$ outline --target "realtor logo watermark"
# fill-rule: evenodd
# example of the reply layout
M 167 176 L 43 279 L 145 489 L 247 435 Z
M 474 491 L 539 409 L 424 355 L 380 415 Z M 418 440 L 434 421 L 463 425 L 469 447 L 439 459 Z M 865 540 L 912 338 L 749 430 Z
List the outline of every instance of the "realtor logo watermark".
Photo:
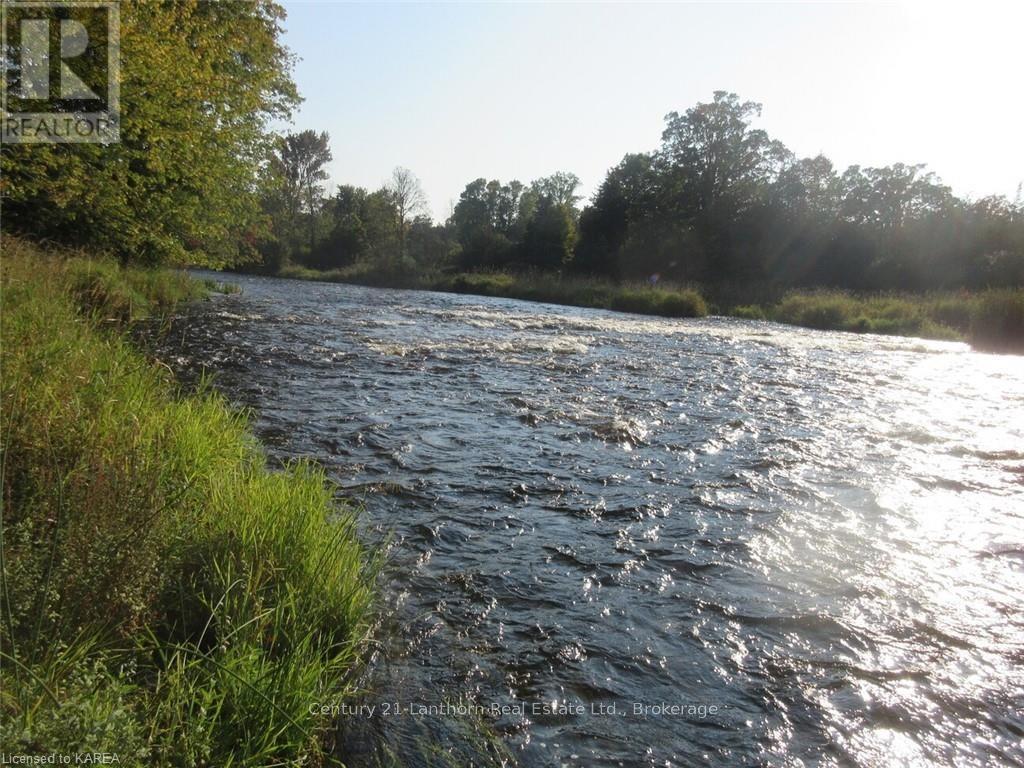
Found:
M 2 53 L 3 78 L 0 102 L 0 141 L 7 143 L 110 143 L 119 141 L 119 16 L 117 3 L 70 0 L 66 2 L 41 2 L 34 0 L 2 0 Z

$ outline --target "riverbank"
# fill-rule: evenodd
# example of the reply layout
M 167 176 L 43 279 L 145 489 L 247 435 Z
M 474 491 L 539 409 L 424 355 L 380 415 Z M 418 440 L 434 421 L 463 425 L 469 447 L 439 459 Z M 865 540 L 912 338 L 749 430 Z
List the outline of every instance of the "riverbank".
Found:
M 930 339 L 966 341 L 980 351 L 1024 353 L 1024 289 L 988 289 L 982 291 L 949 293 L 860 295 L 843 291 L 828 290 L 787 292 L 777 303 L 732 306 L 727 314 L 748 319 L 762 319 L 815 329 L 921 337 Z
M 1012 288 L 918 294 L 908 293 L 860 294 L 849 291 L 805 289 L 782 291 L 759 285 L 756 291 L 735 286 L 720 288 L 661 284 L 655 287 L 640 283 L 617 283 L 606 279 L 538 273 L 483 272 L 397 276 L 362 264 L 324 272 L 295 265 L 287 265 L 277 275 L 286 278 L 350 283 L 370 286 L 431 290 L 508 298 L 670 317 L 689 318 L 716 314 L 754 320 L 768 320 L 812 329 L 920 337 L 926 339 L 964 341 L 981 351 L 1024 353 L 1024 289 Z M 756 304 L 739 297 L 752 292 L 759 294 Z
M 696 289 L 686 286 L 666 284 L 653 287 L 640 283 L 618 283 L 603 279 L 540 273 L 471 272 L 406 276 L 398 276 L 358 265 L 344 269 L 320 271 L 289 264 L 276 275 L 287 278 L 351 283 L 376 287 L 390 287 L 429 290 L 498 297 L 679 318 L 704 317 L 710 312 L 705 299 Z
M 310 706 L 345 701 L 353 692 L 355 671 L 369 631 L 375 564 L 354 533 L 352 511 L 338 505 L 322 471 L 306 464 L 272 472 L 245 419 L 209 390 L 184 395 L 164 368 L 147 360 L 125 338 L 134 320 L 201 295 L 203 288 L 181 273 L 126 268 L 5 237 L 2 265 L 2 527 L 0 531 L 0 660 L 4 682 L 0 695 L 0 741 L 8 753 L 36 755 L 117 754 L 120 764 L 193 765 L 320 764 L 329 750 L 330 720 Z

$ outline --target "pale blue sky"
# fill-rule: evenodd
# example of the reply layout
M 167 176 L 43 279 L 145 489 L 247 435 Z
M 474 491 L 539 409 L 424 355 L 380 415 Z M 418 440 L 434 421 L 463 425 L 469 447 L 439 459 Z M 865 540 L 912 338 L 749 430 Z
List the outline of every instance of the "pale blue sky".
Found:
M 1024 100 L 1022 96 L 1024 5 L 824 4 L 511 4 L 375 5 L 289 1 L 285 41 L 300 58 L 294 76 L 305 100 L 295 116 L 294 129 L 328 130 L 334 157 L 330 181 L 378 188 L 396 164 L 411 168 L 421 179 L 437 218 L 444 218 L 466 183 L 478 177 L 530 180 L 562 169 L 578 173 L 589 195 L 624 154 L 657 147 L 666 113 L 709 100 L 718 88 L 764 104 L 761 126 L 802 156 L 825 152 L 838 167 L 924 161 L 961 195 L 1013 194 L 1024 177 Z

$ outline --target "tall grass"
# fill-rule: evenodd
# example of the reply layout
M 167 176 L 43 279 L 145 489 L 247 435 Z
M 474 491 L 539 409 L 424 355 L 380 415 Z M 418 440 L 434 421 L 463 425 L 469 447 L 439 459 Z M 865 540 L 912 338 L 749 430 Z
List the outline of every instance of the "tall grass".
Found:
M 1024 289 L 1002 289 L 987 291 L 977 296 L 971 304 L 967 334 L 972 344 L 980 349 L 996 351 L 1024 353 Z
M 1024 352 L 1024 290 L 1007 288 L 955 293 L 859 295 L 841 291 L 792 291 L 777 304 L 766 307 L 750 306 L 734 308 L 733 313 L 741 316 L 766 318 L 811 328 L 916 336 L 935 339 L 967 340 L 978 349 Z
M 388 270 L 366 263 L 358 263 L 343 268 L 320 271 L 296 265 L 287 265 L 279 271 L 278 276 L 293 279 L 317 280 L 365 285 L 432 290 L 524 300 L 681 318 L 702 317 L 708 314 L 708 305 L 698 290 L 694 287 L 666 284 L 653 288 L 643 283 L 622 283 L 599 277 L 572 276 L 543 272 L 464 272 L 451 274 Z
M 433 287 L 438 290 L 487 295 L 543 302 L 680 318 L 701 317 L 708 313 L 708 307 L 700 292 L 693 287 L 665 284 L 655 288 L 641 283 L 621 283 L 594 277 L 558 275 L 544 272 L 508 273 L 477 272 L 457 274 L 437 280 Z
M 393 287 L 425 289 L 605 309 L 673 317 L 700 317 L 707 314 L 709 308 L 698 290 L 687 286 L 665 285 L 654 288 L 641 283 L 619 283 L 603 278 L 564 275 L 542 272 L 507 273 L 503 272 L 467 272 L 452 274 L 433 273 L 404 275 L 378 270 L 366 265 L 355 265 L 337 270 L 321 271 L 290 265 L 281 270 L 280 276 L 298 279 L 311 279 Z
M 162 312 L 185 300 L 197 298 L 205 293 L 205 287 L 192 280 L 183 272 L 171 270 L 159 270 L 122 266 L 112 259 L 87 258 L 80 254 L 62 252 L 63 278 L 75 302 L 86 314 L 95 315 L 94 319 L 124 323 L 158 312 Z M 13 259 L 31 258 L 26 252 L 32 247 L 8 239 L 6 244 Z
M 369 628 L 374 562 L 355 537 L 351 512 L 337 504 L 321 470 L 303 463 L 272 473 L 245 420 L 209 390 L 182 397 L 165 372 L 128 346 L 122 332 L 131 319 L 197 293 L 184 276 L 120 268 L 115 263 L 54 256 L 7 237 L 3 251 L 0 410 L 3 512 L 0 521 L 0 744 L 7 750 L 34 754 L 116 751 L 122 762 L 167 765 L 257 765 L 315 763 L 323 760 L 323 737 L 329 723 L 310 712 L 310 703 L 336 701 L 352 693 L 351 676 Z

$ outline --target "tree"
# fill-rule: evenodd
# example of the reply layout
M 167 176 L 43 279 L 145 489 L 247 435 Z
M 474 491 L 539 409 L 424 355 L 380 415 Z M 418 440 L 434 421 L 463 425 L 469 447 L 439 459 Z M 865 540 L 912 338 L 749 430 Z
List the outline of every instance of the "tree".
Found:
M 736 212 L 757 199 L 758 189 L 773 179 L 791 154 L 780 142 L 771 139 L 764 130 L 750 128 L 750 121 L 761 114 L 761 105 L 752 101 L 740 102 L 736 94 L 716 90 L 713 102 L 699 104 L 682 114 L 673 112 L 666 116 L 666 127 L 662 136 L 661 161 L 667 168 L 679 171 L 680 190 L 687 205 L 693 205 L 698 212 L 708 213 L 728 202 Z
M 616 276 L 620 273 L 619 257 L 631 223 L 650 216 L 655 212 L 655 179 L 653 175 L 651 156 L 644 154 L 632 154 L 625 157 L 618 166 L 610 170 L 594 198 L 593 204 L 582 211 L 579 221 L 579 241 L 572 263 L 574 270 Z
M 847 169 L 841 179 L 843 199 L 842 212 L 844 218 L 859 223 L 870 224 L 883 230 L 893 230 L 903 225 L 908 219 L 917 218 L 944 209 L 952 200 L 950 188 L 940 183 L 934 173 L 924 173 L 924 164 L 908 165 L 897 163 L 891 166 L 864 169 L 855 165 Z
M 831 161 L 820 154 L 812 158 L 802 158 L 785 166 L 780 173 L 774 186 L 773 197 L 783 208 L 795 215 L 812 215 L 828 219 L 837 215 L 842 195 L 842 186 Z
M 779 142 L 771 139 L 765 131 L 751 128 L 750 121 L 760 115 L 761 105 L 751 101 L 741 102 L 735 94 L 717 90 L 712 102 L 699 104 L 682 114 L 673 112 L 666 116 L 666 127 L 662 136 L 662 147 L 656 158 L 665 207 L 691 223 L 710 258 L 708 279 L 723 278 L 736 268 L 739 251 L 733 243 L 739 219 L 762 199 L 762 195 L 790 158 L 790 152 Z
M 534 181 L 531 187 L 538 197 L 546 197 L 558 206 L 563 206 L 574 214 L 578 213 L 577 204 L 582 198 L 576 193 L 581 181 L 574 173 L 561 171 Z
M 223 265 L 255 259 L 255 242 L 266 230 L 266 218 L 261 205 L 261 169 L 266 165 L 273 143 L 270 123 L 288 118 L 298 99 L 290 74 L 293 58 L 280 39 L 284 9 L 269 0 L 241 3 L 159 3 L 125 0 L 119 4 L 121 35 L 121 142 L 114 144 L 66 144 L 4 145 L 0 154 L 5 229 L 115 253 L 125 260 Z
M 325 166 L 333 159 L 329 146 L 329 138 L 326 132 L 317 133 L 311 129 L 300 132 L 287 135 L 281 140 L 275 156 L 275 165 L 281 177 L 291 219 L 286 226 L 293 229 L 297 224 L 299 214 L 304 213 L 308 218 L 310 251 L 315 247 L 317 220 L 324 198 L 323 182 L 328 178 Z
M 454 207 L 450 221 L 457 233 L 460 240 L 465 244 L 480 230 L 493 227 L 493 219 L 489 196 L 489 189 L 490 185 L 485 178 L 479 178 L 467 184 Z
M 323 224 L 327 229 L 327 234 L 303 261 L 309 266 L 320 269 L 331 269 L 346 266 L 356 262 L 368 262 L 378 261 L 386 265 L 391 260 L 397 238 L 395 223 L 397 215 L 392 194 L 386 189 L 370 192 L 363 188 L 349 185 L 341 185 L 334 196 L 325 202 L 322 216 Z
M 372 235 L 366 223 L 367 193 L 365 189 L 349 185 L 340 185 L 334 197 L 325 202 L 324 211 L 330 228 L 325 238 L 310 252 L 309 265 L 321 269 L 330 269 L 344 266 L 362 258 L 367 254 L 372 246 Z
M 410 257 L 421 271 L 435 271 L 446 265 L 451 258 L 456 246 L 449 228 L 442 225 L 435 225 L 428 217 L 419 217 L 412 222 L 409 229 L 408 244 Z
M 467 184 L 455 206 L 449 222 L 461 246 L 461 265 L 468 268 L 483 266 L 494 267 L 505 266 L 512 258 L 515 242 L 521 241 L 526 229 L 526 225 L 536 206 L 536 194 L 516 180 L 503 184 L 498 180 L 479 178 Z
M 569 205 L 545 196 L 540 199 L 536 212 L 527 224 L 524 238 L 520 247 L 521 259 L 525 264 L 548 270 L 559 270 L 571 262 L 576 239 L 576 229 L 573 212 Z
M 391 179 L 385 188 L 389 194 L 395 207 L 396 228 L 399 244 L 399 255 L 403 260 L 407 254 L 406 245 L 408 229 L 413 219 L 420 215 L 426 214 L 428 210 L 427 199 L 419 180 L 411 171 L 403 167 L 395 167 Z

